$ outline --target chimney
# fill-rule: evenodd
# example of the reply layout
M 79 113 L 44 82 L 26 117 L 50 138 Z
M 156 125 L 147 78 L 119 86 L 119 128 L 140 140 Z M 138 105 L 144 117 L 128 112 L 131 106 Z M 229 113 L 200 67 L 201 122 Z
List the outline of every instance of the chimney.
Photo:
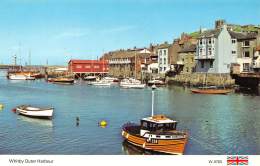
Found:
M 219 19 L 221 20 L 216 20 L 215 23 L 215 29 L 220 29 L 225 23 L 226 25 L 226 21 L 223 19 Z

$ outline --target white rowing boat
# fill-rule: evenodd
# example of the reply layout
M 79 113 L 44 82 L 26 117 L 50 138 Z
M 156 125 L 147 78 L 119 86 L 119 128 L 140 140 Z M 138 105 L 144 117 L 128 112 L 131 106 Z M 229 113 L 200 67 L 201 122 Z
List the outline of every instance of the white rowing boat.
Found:
M 40 118 L 47 118 L 51 119 L 53 115 L 54 108 L 41 108 L 28 105 L 21 105 L 16 108 L 16 112 L 19 114 L 26 116 Z

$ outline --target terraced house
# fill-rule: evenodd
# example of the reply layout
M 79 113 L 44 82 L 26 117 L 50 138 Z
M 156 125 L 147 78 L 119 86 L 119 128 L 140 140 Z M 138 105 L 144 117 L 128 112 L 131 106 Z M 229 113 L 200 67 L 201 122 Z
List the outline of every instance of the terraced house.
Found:
M 255 50 L 257 43 L 257 33 L 253 32 L 237 32 L 229 31 L 230 34 L 232 38 L 232 43 L 236 43 L 237 47 L 235 54 L 237 54 L 237 62 L 240 66 L 240 72 L 252 72 L 253 70 L 253 59 Z M 232 51 L 232 55 L 233 53 L 235 51 Z
M 160 45 L 159 46 L 157 51 L 158 59 L 159 73 L 161 74 L 165 74 L 169 69 L 170 71 L 170 67 L 169 63 L 170 61 L 171 47 L 172 45 L 167 43 L 166 41 L 165 43 L 164 43 Z
M 198 40 L 195 59 L 196 59 L 196 72 L 220 73 L 230 73 L 231 65 L 232 63 L 236 63 L 237 51 L 236 52 L 237 47 L 236 43 L 232 43 L 232 40 L 226 25 L 222 25 L 222 27 L 217 29 L 209 30 L 202 32 L 199 37 Z

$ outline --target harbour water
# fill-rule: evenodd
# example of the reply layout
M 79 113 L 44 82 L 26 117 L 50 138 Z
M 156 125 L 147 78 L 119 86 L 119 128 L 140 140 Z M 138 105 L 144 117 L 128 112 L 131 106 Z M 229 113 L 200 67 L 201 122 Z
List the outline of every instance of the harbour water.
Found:
M 101 154 L 144 154 L 145 152 L 123 143 L 121 136 L 121 126 L 127 122 L 139 122 L 140 118 L 149 116 L 151 112 L 151 88 L 141 89 L 120 89 L 119 87 L 101 88 L 90 86 L 83 82 L 78 82 L 73 86 L 50 84 L 42 80 L 30 81 L 14 81 L 8 80 L 4 77 L 0 77 L 0 103 L 4 103 L 4 108 L 0 113 L 0 154 L 80 154 L 84 155 Z M 173 86 L 157 89 L 155 93 L 155 113 L 160 114 L 164 114 L 179 121 L 178 129 L 188 131 L 190 136 L 186 147 L 185 154 L 192 154 L 196 155 L 205 154 L 260 154 L 260 96 L 240 93 L 232 93 L 228 95 L 206 95 L 192 94 L 188 88 Z M 45 120 L 29 118 L 15 114 L 11 110 L 15 107 L 22 104 L 28 104 L 40 106 L 52 106 L 56 109 L 53 120 Z M 98 121 L 105 120 L 109 123 L 105 129 L 98 126 Z M 79 126 L 76 125 L 76 117 L 80 118 Z

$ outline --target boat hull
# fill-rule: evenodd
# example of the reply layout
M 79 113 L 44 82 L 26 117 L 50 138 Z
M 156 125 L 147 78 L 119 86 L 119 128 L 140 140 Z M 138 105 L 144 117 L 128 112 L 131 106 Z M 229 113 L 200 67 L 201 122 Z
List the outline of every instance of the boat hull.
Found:
M 17 107 L 16 110 L 17 113 L 25 116 L 39 118 L 47 118 L 51 119 L 53 115 L 53 109 L 50 108 L 50 109 L 33 110 L 29 110 L 26 108 Z
M 190 91 L 194 93 L 205 94 L 227 94 L 231 92 L 231 90 L 221 89 L 193 89 Z
M 146 138 L 136 135 L 131 134 L 125 130 L 122 130 L 122 137 L 129 143 L 136 146 L 146 150 L 169 154 L 181 155 L 184 153 L 186 142 L 187 144 L 187 137 L 182 139 L 153 139 L 153 141 L 150 141 Z
M 120 87 L 128 89 L 127 88 L 139 89 L 142 89 L 146 87 L 146 85 L 144 84 L 120 84 Z

